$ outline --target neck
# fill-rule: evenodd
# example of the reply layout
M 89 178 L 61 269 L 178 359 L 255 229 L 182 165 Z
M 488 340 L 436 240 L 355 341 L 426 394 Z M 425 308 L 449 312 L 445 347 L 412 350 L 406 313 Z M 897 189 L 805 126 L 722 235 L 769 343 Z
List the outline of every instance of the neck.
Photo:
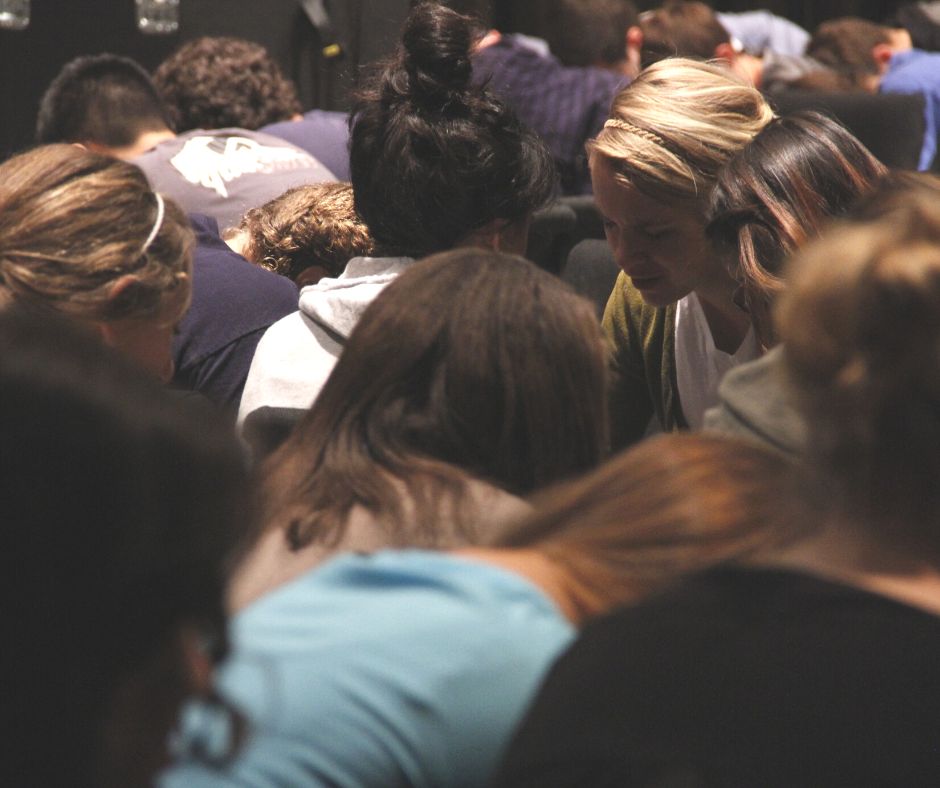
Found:
M 750 317 L 733 302 L 732 298 L 736 284 L 731 278 L 725 279 L 710 288 L 696 291 L 712 336 L 716 348 L 727 353 L 734 353 L 741 345 L 751 326 Z
M 763 558 L 761 563 L 803 571 L 890 598 L 940 616 L 940 567 L 923 556 L 918 556 L 866 534 L 841 518 L 830 518 L 822 529 L 810 536 Z

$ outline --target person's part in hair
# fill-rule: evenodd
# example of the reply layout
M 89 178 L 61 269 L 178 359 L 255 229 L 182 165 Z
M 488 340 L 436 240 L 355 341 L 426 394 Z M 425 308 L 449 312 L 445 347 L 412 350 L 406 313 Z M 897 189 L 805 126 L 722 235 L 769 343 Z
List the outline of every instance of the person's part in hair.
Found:
M 173 374 L 171 347 L 174 331 L 189 306 L 191 292 L 193 235 L 187 219 L 178 206 L 158 192 L 154 192 L 138 167 L 67 144 L 39 147 L 0 164 L 0 302 L 13 302 L 41 310 L 55 311 L 78 321 L 166 382 Z
M 266 467 L 266 523 L 287 563 L 290 551 L 308 550 L 308 558 L 293 561 L 294 572 L 308 568 L 328 551 L 396 546 L 444 547 L 477 542 L 486 532 L 471 479 L 517 497 L 594 467 L 607 449 L 606 350 L 592 307 L 554 277 L 519 257 L 469 248 L 438 254 L 411 266 L 386 287 L 364 312 L 315 404 Z
M 826 497 L 835 510 L 882 542 L 938 560 L 940 549 L 932 514 L 937 499 L 934 456 L 940 430 L 936 366 L 931 360 L 940 335 L 940 182 L 929 176 L 890 180 L 871 196 L 854 221 L 828 234 L 799 254 L 788 273 L 789 285 L 778 304 L 776 315 L 788 367 L 813 436 L 808 449 L 826 487 Z
M 193 294 L 190 309 L 179 325 L 173 348 L 176 371 L 172 383 L 175 388 L 199 393 L 231 413 L 237 411 L 255 351 L 265 332 L 274 324 L 297 310 L 298 296 L 297 287 L 290 281 L 250 263 L 230 248 L 220 237 L 217 223 L 208 216 L 192 215 L 190 219 L 197 241 L 193 256 Z
M 718 383 L 725 370 L 760 353 L 747 317 L 734 302 L 735 281 L 709 245 L 704 232 L 706 199 L 723 164 L 774 117 L 764 97 L 718 65 L 684 59 L 669 59 L 648 67 L 616 97 L 604 129 L 588 146 L 597 205 L 616 264 L 622 269 L 605 310 L 604 327 L 613 347 L 616 376 L 611 398 L 613 447 L 620 449 L 643 436 L 653 415 L 666 431 L 699 424 L 707 408 L 714 404 Z
M 556 493 L 544 510 L 498 547 L 445 554 L 413 550 L 341 557 L 258 601 L 239 615 L 232 661 L 219 689 L 257 725 L 258 736 L 221 779 L 236 783 L 261 772 L 275 783 L 389 785 L 404 771 L 412 785 L 487 784 L 514 727 L 549 664 L 570 641 L 574 626 L 614 605 L 632 603 L 687 573 L 752 552 L 775 542 L 804 520 L 789 515 L 790 473 L 781 458 L 719 439 L 669 436 L 615 460 L 596 473 Z M 280 677 L 280 686 L 298 702 L 270 707 L 264 671 L 248 668 L 260 660 Z M 169 786 L 204 784 L 211 776 L 195 764 L 185 764 L 173 773 Z M 308 721 L 323 716 L 338 731 L 355 731 L 356 736 L 322 736 Z M 287 737 L 303 744 L 286 752 L 280 742 Z M 289 647 L 274 631 L 292 631 Z
M 324 276 L 337 278 L 351 258 L 370 255 L 375 250 L 367 229 L 356 214 L 351 185 L 347 183 L 329 183 L 297 187 L 261 207 L 248 211 L 227 242 L 248 260 L 294 281 L 300 286 L 315 284 Z
M 263 46 L 246 40 L 228 37 L 203 37 L 185 43 L 162 63 L 154 73 L 154 84 L 167 107 L 176 130 L 237 128 L 256 130 L 262 126 L 299 116 L 301 109 L 295 87 Z
M 162 140 L 173 137 L 172 123 L 148 73 L 137 63 L 129 58 L 108 54 L 77 57 L 64 66 L 50 84 L 41 98 L 36 125 L 36 142 L 40 144 L 75 143 L 128 160 L 144 152 Z
M 872 189 L 887 170 L 856 138 L 836 122 L 814 112 L 800 112 L 773 120 L 724 166 L 711 193 L 706 231 L 716 250 L 725 260 L 740 289 L 738 302 L 751 317 L 761 345 L 767 349 L 777 342 L 771 319 L 772 303 L 785 286 L 781 269 L 785 260 L 807 241 L 818 236 L 833 218 L 844 215 L 858 198 Z
M 350 167 L 357 212 L 366 224 L 377 246 L 388 255 L 418 257 L 453 247 L 484 232 L 497 244 L 500 231 L 524 223 L 534 210 L 544 204 L 553 192 L 555 175 L 549 153 L 538 137 L 519 122 L 514 113 L 483 87 L 474 84 L 470 54 L 479 34 L 471 20 L 435 3 L 423 2 L 414 7 L 406 22 L 401 45 L 393 60 L 367 85 L 354 108 L 351 136 Z
M 167 759 L 167 737 L 187 696 L 208 694 L 212 664 L 226 654 L 224 592 L 230 566 L 250 538 L 252 506 L 240 450 L 229 429 L 209 413 L 192 411 L 120 356 L 60 316 L 13 306 L 0 310 L 0 494 L 4 503 L 6 583 L 4 594 L 5 617 L 18 635 L 5 646 L 5 664 L 11 678 L 2 706 L 8 751 L 0 768 L 0 782 L 7 785 L 146 786 Z
M 594 67 L 605 68 L 631 76 L 627 67 L 627 32 L 637 21 L 637 9 L 631 0 L 554 0 L 548 20 L 549 26 L 546 38 L 552 54 L 560 60 L 563 65 L 571 67 Z

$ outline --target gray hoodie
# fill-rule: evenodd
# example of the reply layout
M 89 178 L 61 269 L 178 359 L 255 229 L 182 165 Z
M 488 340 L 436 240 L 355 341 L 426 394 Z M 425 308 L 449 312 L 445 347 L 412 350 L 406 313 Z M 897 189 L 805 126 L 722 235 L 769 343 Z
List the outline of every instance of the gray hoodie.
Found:
M 250 368 L 239 408 L 239 425 L 252 412 L 260 407 L 310 408 L 332 370 L 349 336 L 366 308 L 385 286 L 414 261 L 410 258 L 360 258 L 352 258 L 339 278 L 325 279 L 300 291 L 299 310 L 273 324 L 265 333 L 258 345 Z

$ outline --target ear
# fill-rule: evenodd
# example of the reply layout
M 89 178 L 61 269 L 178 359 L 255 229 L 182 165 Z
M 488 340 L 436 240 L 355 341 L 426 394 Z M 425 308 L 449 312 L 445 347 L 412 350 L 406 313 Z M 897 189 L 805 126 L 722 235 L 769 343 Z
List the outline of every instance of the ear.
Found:
M 714 52 L 714 56 L 716 59 L 723 60 L 733 65 L 737 53 L 733 45 L 729 42 L 724 42 L 716 45 Z
M 113 282 L 108 291 L 108 301 L 113 303 L 122 297 L 131 288 L 139 283 L 139 278 L 132 274 L 125 274 Z
M 639 53 L 642 48 L 644 38 L 642 30 L 637 26 L 632 26 L 628 28 L 626 35 L 626 44 L 628 55 L 632 51 Z
M 884 73 L 887 68 L 894 51 L 889 43 L 881 43 L 874 46 L 872 50 L 872 57 L 880 73 Z
M 627 29 L 625 38 L 626 44 L 626 64 L 625 71 L 626 75 L 632 78 L 639 74 L 641 70 L 641 52 L 643 44 L 643 34 L 641 29 L 636 26 L 632 26 Z

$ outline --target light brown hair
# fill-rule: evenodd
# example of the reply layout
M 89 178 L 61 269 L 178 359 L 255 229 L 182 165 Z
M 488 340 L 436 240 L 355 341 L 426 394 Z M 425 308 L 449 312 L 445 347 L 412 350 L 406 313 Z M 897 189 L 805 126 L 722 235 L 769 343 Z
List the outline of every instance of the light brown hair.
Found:
M 343 539 L 347 517 L 354 506 L 364 506 L 387 530 L 388 545 L 438 547 L 455 545 L 454 535 L 443 536 L 434 528 L 445 503 L 462 497 L 469 477 L 520 496 L 596 466 L 607 446 L 606 351 L 593 308 L 559 280 L 522 258 L 481 249 L 464 248 L 435 255 L 410 267 L 380 293 L 363 314 L 315 405 L 266 465 L 266 523 L 284 528 L 296 549 L 314 541 L 333 547 Z M 456 543 L 474 542 L 475 533 L 465 521 Z M 402 505 L 403 487 L 411 507 Z
M 338 276 L 352 257 L 370 255 L 375 247 L 367 229 L 355 211 L 351 184 L 339 182 L 308 185 L 293 188 L 259 208 L 251 209 L 245 214 L 236 230 L 247 232 L 247 241 L 243 253 L 246 258 L 267 269 L 296 281 L 302 272 L 312 266 L 321 266 L 330 277 Z
M 164 199 L 164 215 L 152 242 L 146 243 L 157 222 L 159 204 L 143 173 L 134 165 L 67 145 L 50 145 L 13 157 L 0 167 L 0 299 L 56 310 L 76 319 L 106 321 L 157 316 L 170 295 L 189 291 L 193 233 L 185 213 L 169 199 Z M 116 294 L 114 286 L 120 279 L 124 285 Z
M 649 439 L 615 457 L 594 472 L 535 498 L 536 512 L 522 523 L 507 526 L 493 541 L 493 546 L 536 549 L 564 570 L 574 595 L 585 610 L 602 610 L 634 600 L 694 571 L 742 557 L 795 537 L 807 520 L 793 515 L 798 506 L 799 473 L 785 458 L 749 443 L 705 434 L 673 434 Z
M 940 533 L 935 524 L 940 507 L 940 328 L 940 181 L 929 176 L 906 177 L 900 185 L 894 177 L 872 194 L 859 219 L 832 231 L 797 255 L 789 272 L 789 288 L 780 298 L 776 315 L 787 365 L 813 438 L 807 447 L 828 501 L 836 510 L 891 543 L 940 556 Z

